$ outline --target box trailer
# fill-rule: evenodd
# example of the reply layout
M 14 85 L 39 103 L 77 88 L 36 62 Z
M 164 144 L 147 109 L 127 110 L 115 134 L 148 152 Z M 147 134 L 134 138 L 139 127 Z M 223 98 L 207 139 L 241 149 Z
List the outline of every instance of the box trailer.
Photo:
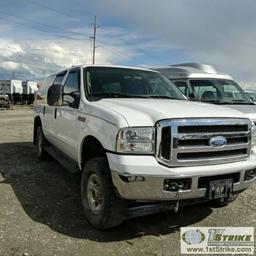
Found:
M 13 103 L 15 104 L 22 101 L 22 94 L 23 90 L 22 85 L 22 81 L 20 80 L 11 80 L 11 98 Z
M 0 95 L 9 95 L 13 94 L 11 92 L 11 81 L 9 80 L 0 80 Z
M 34 100 L 34 96 L 36 91 L 38 90 L 37 86 L 37 82 L 35 81 L 23 81 L 22 84 L 23 89 L 22 96 L 22 102 L 25 104 L 32 104 Z
M 12 108 L 12 106 L 9 95 L 11 95 L 11 84 L 10 80 L 0 80 L 0 108 L 8 108 L 6 109 Z

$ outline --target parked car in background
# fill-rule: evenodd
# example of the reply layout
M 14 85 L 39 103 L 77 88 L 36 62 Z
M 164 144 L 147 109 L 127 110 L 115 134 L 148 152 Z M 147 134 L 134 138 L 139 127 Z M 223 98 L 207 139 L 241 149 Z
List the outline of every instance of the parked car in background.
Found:
M 245 91 L 246 95 L 254 102 L 256 102 L 256 92 L 250 91 Z
M 12 107 L 11 101 L 10 100 L 8 96 L 9 95 L 2 95 L 0 92 L 0 108 L 11 109 Z
M 191 100 L 204 102 L 217 104 L 222 105 L 236 109 L 244 113 L 251 119 L 256 123 L 256 106 L 250 98 L 238 84 L 234 81 L 232 77 L 228 75 L 223 73 L 217 72 L 215 68 L 209 65 L 194 63 L 185 63 L 183 64 L 173 65 L 169 67 L 155 69 L 163 74 L 175 84 L 179 89 L 187 98 Z
M 118 225 L 125 219 L 171 209 L 178 210 L 180 205 L 209 201 L 218 205 L 224 205 L 233 200 L 235 196 L 253 184 L 256 178 L 256 136 L 255 125 L 242 112 L 220 106 L 187 101 L 180 91 L 165 77 L 156 71 L 127 67 L 103 66 L 77 66 L 49 76 L 41 85 L 41 96 L 34 108 L 34 143 L 37 147 L 38 157 L 42 160 L 47 158 L 49 154 L 55 158 L 66 168 L 73 172 L 81 172 L 81 200 L 87 220 L 96 228 L 105 229 Z

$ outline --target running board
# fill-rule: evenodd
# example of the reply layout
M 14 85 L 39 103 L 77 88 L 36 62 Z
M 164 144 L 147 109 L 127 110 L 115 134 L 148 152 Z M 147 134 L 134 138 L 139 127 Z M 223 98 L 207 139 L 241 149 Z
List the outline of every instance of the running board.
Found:
M 167 202 L 162 202 L 136 206 L 132 207 L 126 209 L 125 214 L 125 218 L 127 219 L 149 215 L 158 213 L 162 212 L 166 212 L 171 210 L 175 210 L 177 206 L 177 201 L 171 201 Z M 196 204 L 200 204 L 210 201 L 207 199 L 202 198 L 204 199 L 186 200 L 182 200 L 179 207 L 182 208 L 186 206 L 188 206 Z
M 136 217 L 146 216 L 147 215 L 154 214 L 167 211 L 172 210 L 175 208 L 175 203 L 170 203 L 162 203 L 145 205 L 128 208 L 125 213 L 125 217 L 128 219 Z
M 53 146 L 48 146 L 43 149 L 46 151 L 56 160 L 66 169 L 70 172 L 72 173 L 76 173 L 81 171 L 80 170 L 77 163 L 73 160 L 68 157 L 55 147 Z

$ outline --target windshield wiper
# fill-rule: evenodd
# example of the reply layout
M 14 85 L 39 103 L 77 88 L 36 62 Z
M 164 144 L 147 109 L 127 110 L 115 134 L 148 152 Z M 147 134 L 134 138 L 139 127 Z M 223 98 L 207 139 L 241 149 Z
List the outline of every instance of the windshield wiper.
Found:
M 88 96 L 90 97 L 105 98 L 105 97 L 108 98 L 149 98 L 148 96 L 136 95 L 120 93 L 108 92 L 110 93 L 95 93 Z
M 182 100 L 174 97 L 161 95 L 140 95 L 130 94 L 118 93 L 110 92 L 108 93 L 95 93 L 90 95 L 89 97 L 93 97 L 102 98 L 106 97 L 109 98 L 148 98 L 165 99 L 169 99 Z
M 182 100 L 180 99 L 175 97 L 160 95 L 148 95 L 149 98 L 164 99 L 169 99 Z
M 213 100 L 201 100 L 201 102 L 206 103 L 218 103 L 216 104 L 223 103 L 221 101 L 216 99 L 211 99 Z
M 235 100 L 227 101 L 220 101 L 220 104 L 224 104 L 237 105 L 235 104 L 240 105 L 255 105 L 254 103 L 245 101 L 246 100 L 239 100 L 233 99 Z
M 227 104 L 233 105 L 237 104 L 237 105 L 241 104 L 239 105 L 255 105 L 254 103 L 243 101 L 245 100 L 233 100 L 229 101 L 221 100 L 213 99 L 215 100 L 208 100 L 200 101 L 206 103 L 211 103 L 223 105 L 229 105 Z

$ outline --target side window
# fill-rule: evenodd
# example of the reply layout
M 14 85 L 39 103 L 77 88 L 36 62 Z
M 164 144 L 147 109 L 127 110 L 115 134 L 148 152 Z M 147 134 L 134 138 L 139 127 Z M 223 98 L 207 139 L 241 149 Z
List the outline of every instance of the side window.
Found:
M 64 76 L 65 78 L 66 72 L 67 71 L 63 72 L 57 75 L 53 83 L 53 85 L 60 85 L 62 83 Z
M 63 79 L 66 74 L 67 71 L 57 74 L 51 86 L 49 87 L 47 95 L 47 104 L 51 106 L 56 106 L 60 105 L 61 101 L 61 84 Z
M 79 103 L 80 99 L 80 69 L 75 69 L 77 70 L 70 71 L 65 83 L 63 90 L 63 105 L 69 106 L 74 108 L 78 108 Z
M 190 96 L 190 95 L 187 83 L 184 81 L 174 81 L 174 83 L 178 89 L 182 92 L 182 94 L 188 97 Z

